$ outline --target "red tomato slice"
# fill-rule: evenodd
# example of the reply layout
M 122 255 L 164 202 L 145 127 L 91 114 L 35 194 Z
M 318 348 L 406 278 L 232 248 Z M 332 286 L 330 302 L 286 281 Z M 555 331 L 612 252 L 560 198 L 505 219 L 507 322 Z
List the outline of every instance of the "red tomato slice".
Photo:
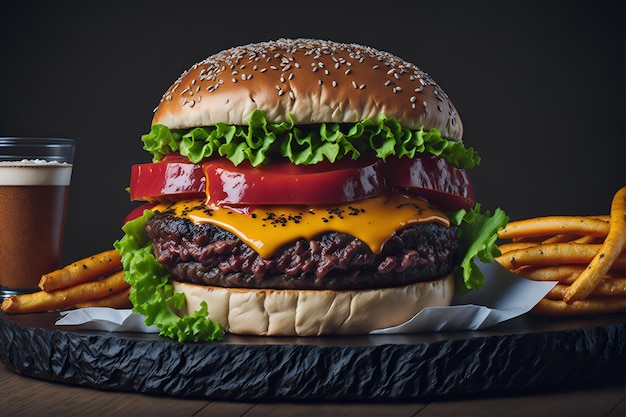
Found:
M 455 167 L 442 158 L 424 156 L 411 159 L 407 158 L 393 158 L 387 160 L 387 168 L 386 178 L 389 185 L 395 187 L 402 188 L 410 193 L 421 197 L 444 210 L 471 209 L 475 204 L 472 182 L 466 170 Z
M 382 194 L 386 189 L 383 162 L 376 158 L 361 158 L 357 160 L 342 160 L 332 163 L 327 161 L 307 166 L 298 166 L 288 162 L 274 164 L 269 167 L 253 167 L 245 162 L 236 167 L 227 160 L 223 159 L 204 162 L 203 167 L 207 180 L 208 204 L 234 206 L 268 204 L 289 204 L 294 205 L 329 204 L 354 201 Z
M 206 181 L 201 165 L 190 162 L 187 158 L 175 153 L 170 153 L 162 160 L 155 163 L 133 165 L 131 169 L 130 190 L 130 197 L 132 201 L 140 200 L 155 201 L 170 201 L 174 200 L 204 198 L 206 191 Z
M 440 158 L 427 157 L 409 158 L 391 158 L 384 162 L 374 157 L 363 157 L 356 160 L 342 160 L 332 163 L 326 161 L 310 166 L 298 166 L 287 162 L 254 168 L 245 162 L 236 167 L 226 159 L 213 159 L 197 165 L 175 152 L 156 163 L 133 165 L 131 172 L 130 196 L 132 201 L 143 200 L 154 202 L 187 199 L 206 199 L 208 204 L 234 206 L 249 206 L 265 204 L 321 205 L 348 202 L 379 195 L 394 187 L 421 197 L 444 210 L 468 209 L 474 206 L 473 186 L 466 170 L 457 168 Z

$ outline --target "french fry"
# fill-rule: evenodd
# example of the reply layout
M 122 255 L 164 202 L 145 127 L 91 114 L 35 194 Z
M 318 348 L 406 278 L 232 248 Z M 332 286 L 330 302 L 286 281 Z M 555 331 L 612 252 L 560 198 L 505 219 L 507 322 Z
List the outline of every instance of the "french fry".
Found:
M 626 297 L 626 278 L 604 278 L 591 293 L 589 297 L 599 296 L 600 297 Z M 559 283 L 552 288 L 550 292 L 546 296 L 546 298 L 559 300 L 563 300 L 564 294 L 569 287 L 569 285 Z
M 575 241 L 581 237 L 577 235 L 565 234 L 558 234 L 553 236 L 542 239 L 542 240 L 539 242 L 544 244 L 551 243 L 563 243 Z M 576 242 L 579 243 L 581 242 Z
M 26 313 L 52 311 L 64 310 L 85 302 L 102 298 L 110 294 L 116 293 L 126 289 L 128 285 L 124 279 L 124 275 L 123 271 L 119 271 L 103 279 L 89 282 L 58 290 L 51 292 L 40 291 L 33 293 L 8 297 L 2 302 L 1 309 L 8 313 Z
M 537 314 L 562 316 L 567 315 L 571 316 L 576 315 L 601 314 L 618 313 L 626 310 L 626 297 L 599 297 L 597 298 L 589 298 L 569 303 L 562 300 L 552 300 L 545 298 L 541 299 L 537 305 L 533 307 L 532 312 Z
M 544 266 L 524 267 L 515 271 L 517 274 L 531 280 L 540 281 L 557 281 L 563 284 L 571 284 L 584 269 L 584 265 L 563 264 L 561 265 L 550 265 Z
M 38 285 L 40 289 L 47 292 L 51 292 L 59 289 L 66 288 L 102 277 L 107 276 L 122 269 L 121 261 L 121 257 L 118 251 L 113 249 L 89 257 L 75 262 L 60 269 L 43 275 Z
M 571 264 L 584 264 L 590 262 L 598 252 L 602 245 L 598 244 L 580 244 L 567 242 L 569 243 L 561 243 L 539 244 L 530 247 L 510 251 L 500 256 L 495 258 L 500 264 L 509 269 L 515 269 L 527 265 L 539 265 L 560 264 L 564 263 Z
M 513 239 L 529 237 L 533 237 L 550 236 L 562 234 L 576 235 L 580 236 L 587 235 L 602 237 L 608 236 L 609 228 L 609 223 L 603 220 L 598 219 L 586 216 L 544 216 L 519 221 L 509 222 L 506 227 L 499 232 L 499 237 L 505 239 Z
M 614 196 L 611 204 L 610 219 L 609 221 L 610 229 L 605 240 L 600 249 L 583 272 L 579 276 L 576 280 L 564 293 L 563 298 L 568 304 L 583 299 L 589 295 L 603 278 L 619 256 L 624 246 L 626 229 L 626 187 L 622 187 Z
M 512 242 L 510 243 L 506 243 L 502 244 L 498 247 L 502 254 L 505 254 L 511 251 L 515 250 L 528 248 L 533 246 L 537 244 L 533 242 Z
M 105 297 L 77 304 L 73 307 L 78 308 L 98 307 L 123 308 L 131 308 L 132 304 L 128 298 L 130 291 L 130 287 L 127 288 L 117 293 L 113 293 Z
M 594 236 L 582 236 L 572 241 L 575 243 L 584 244 L 596 244 L 600 243 L 600 245 L 603 241 L 603 238 Z

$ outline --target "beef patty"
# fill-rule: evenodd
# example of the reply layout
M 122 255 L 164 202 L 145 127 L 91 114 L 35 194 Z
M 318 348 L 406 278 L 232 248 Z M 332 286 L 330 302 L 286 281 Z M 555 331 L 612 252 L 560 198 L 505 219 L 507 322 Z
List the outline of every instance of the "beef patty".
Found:
M 456 227 L 447 228 L 435 223 L 411 226 L 402 230 L 385 242 L 381 253 L 375 255 L 364 242 L 347 234 L 335 232 L 326 233 L 312 240 L 299 239 L 279 249 L 272 257 L 265 259 L 232 233 L 210 224 L 195 225 L 190 220 L 176 217 L 166 213 L 156 213 L 146 224 L 147 233 L 153 240 L 153 247 L 156 258 L 176 280 L 204 285 L 227 287 L 289 289 L 328 289 L 337 290 L 392 287 L 438 278 L 451 272 L 458 263 L 458 241 L 456 235 Z

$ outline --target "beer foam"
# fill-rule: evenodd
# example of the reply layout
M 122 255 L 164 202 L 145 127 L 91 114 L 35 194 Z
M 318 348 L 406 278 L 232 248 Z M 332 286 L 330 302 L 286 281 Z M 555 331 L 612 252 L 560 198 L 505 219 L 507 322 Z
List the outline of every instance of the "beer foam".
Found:
M 34 160 L 8 161 L 0 161 L 0 186 L 36 186 L 40 185 L 57 186 L 68 186 L 71 180 L 72 164 L 57 162 L 51 162 L 38 159 Z

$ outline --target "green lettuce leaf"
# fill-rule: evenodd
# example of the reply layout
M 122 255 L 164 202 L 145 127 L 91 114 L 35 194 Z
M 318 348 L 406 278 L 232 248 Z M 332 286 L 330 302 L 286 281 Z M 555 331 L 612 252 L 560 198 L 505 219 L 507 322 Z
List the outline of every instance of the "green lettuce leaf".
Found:
M 456 287 L 458 294 L 466 293 L 471 290 L 477 290 L 484 286 L 485 282 L 484 275 L 475 262 L 476 258 L 486 263 L 493 262 L 495 257 L 501 254 L 496 243 L 499 230 L 505 227 L 509 219 L 505 212 L 499 208 L 495 210 L 492 216 L 489 211 L 482 213 L 480 204 L 476 204 L 472 210 L 468 211 L 463 209 L 452 213 L 447 213 L 452 223 L 459 227 L 458 233 L 463 256 L 456 274 L 457 283 Z
M 149 133 L 142 136 L 145 150 L 151 153 L 155 162 L 171 152 L 177 151 L 195 163 L 214 154 L 227 158 L 237 165 L 246 160 L 254 166 L 259 166 L 274 158 L 286 158 L 295 164 L 304 165 L 314 164 L 326 159 L 332 162 L 344 158 L 356 159 L 363 154 L 372 153 L 384 160 L 391 155 L 413 157 L 417 154 L 426 153 L 443 157 L 457 167 L 471 169 L 480 162 L 480 157 L 473 148 L 466 148 L 461 142 L 445 139 L 435 127 L 426 131 L 422 129 L 412 130 L 402 127 L 395 119 L 382 115 L 375 120 L 367 119 L 354 123 L 324 123 L 308 125 L 296 125 L 296 121 L 289 115 L 286 122 L 269 123 L 261 110 L 254 110 L 247 126 L 235 126 L 218 123 L 214 126 L 198 127 L 186 130 L 172 130 L 161 124 L 154 125 Z
M 150 211 L 146 210 L 142 216 L 125 224 L 122 229 L 125 233 L 123 237 L 114 243 L 114 247 L 120 252 L 126 280 L 131 286 L 129 298 L 133 305 L 133 311 L 144 316 L 146 325 L 156 325 L 160 330 L 160 335 L 179 341 L 208 341 L 221 339 L 224 333 L 220 325 L 209 319 L 206 302 L 202 302 L 200 310 L 196 311 L 190 315 L 181 317 L 176 312 L 184 306 L 185 299 L 184 294 L 175 292 L 173 287 L 169 282 L 169 276 L 163 267 L 154 257 L 152 249 L 152 243 L 145 230 L 145 222 L 154 214 Z

